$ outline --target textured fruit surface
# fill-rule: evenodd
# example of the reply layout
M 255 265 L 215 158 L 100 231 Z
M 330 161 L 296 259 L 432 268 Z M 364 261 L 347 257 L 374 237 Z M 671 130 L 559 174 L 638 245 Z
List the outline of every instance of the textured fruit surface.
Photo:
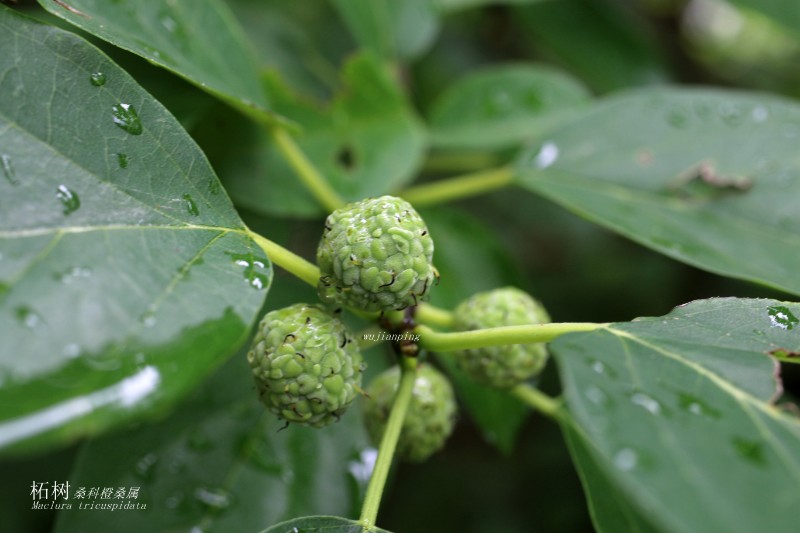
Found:
M 289 307 L 267 313 L 259 324 L 252 346 L 247 356 L 262 402 L 274 413 L 286 421 L 321 427 L 338 420 L 359 392 L 363 368 L 362 358 L 354 338 L 343 322 L 318 306 L 303 304 L 296 304 Z
M 460 351 L 455 354 L 460 368 L 476 381 L 497 388 L 509 388 L 541 372 L 547 360 L 548 354 L 544 344 L 536 343 L 485 347 Z M 464 331 L 504 326 L 539 324 L 550 322 L 549 317 L 543 306 L 522 290 L 511 287 L 507 287 L 476 294 L 460 304 L 454 312 L 456 330 Z
M 391 196 L 383 196 L 350 204 L 331 213 L 326 220 L 324 232 L 318 247 L 316 260 L 321 272 L 318 291 L 323 301 L 371 311 L 403 309 L 425 298 L 437 275 L 432 263 L 434 245 L 423 220 L 408 202 Z
M 412 393 L 412 397 L 397 446 L 397 456 L 405 461 L 422 462 L 443 447 L 445 442 L 453 430 L 456 412 L 456 404 L 452 387 L 446 377 L 430 365 L 423 365 L 418 368 Z M 383 372 L 371 382 L 367 391 L 368 397 L 364 403 L 364 421 L 371 439 L 377 445 L 382 437 L 400 381 L 400 368 L 396 366 Z

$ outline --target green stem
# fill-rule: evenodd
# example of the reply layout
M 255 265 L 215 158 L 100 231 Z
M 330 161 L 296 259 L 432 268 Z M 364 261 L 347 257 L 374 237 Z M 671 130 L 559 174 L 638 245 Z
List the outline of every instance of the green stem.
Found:
M 309 284 L 316 287 L 320 277 L 320 273 L 318 267 L 310 262 L 257 233 L 248 230 L 249 235 L 262 249 L 271 261 L 275 264 Z
M 400 192 L 400 196 L 407 200 L 416 207 L 423 207 L 477 195 L 504 187 L 512 183 L 514 175 L 513 169 L 509 167 L 500 167 L 498 168 L 436 181 L 412 187 Z
M 523 383 L 513 388 L 511 393 L 532 408 L 538 411 L 552 419 L 557 420 L 563 416 L 563 400 L 559 398 L 553 398 L 543 393 L 527 383 Z
M 468 349 L 499 345 L 536 343 L 541 342 L 549 342 L 566 333 L 590 331 L 607 326 L 606 324 L 590 323 L 551 323 L 538 325 L 507 326 L 459 332 L 447 333 L 437 332 L 422 324 L 416 327 L 416 332 L 420 337 L 420 346 L 433 351 L 448 351 Z
M 381 500 L 403 424 L 412 396 L 416 375 L 417 360 L 414 358 L 404 357 L 401 362 L 401 368 L 402 372 L 399 385 L 380 445 L 375 466 L 368 485 L 361 513 L 360 522 L 365 531 L 375 526 Z
M 447 310 L 436 307 L 429 304 L 420 303 L 417 308 L 415 318 L 419 322 L 440 327 L 449 328 L 453 326 L 454 322 L 454 316 L 452 312 Z
M 282 126 L 274 126 L 270 128 L 270 132 L 279 150 L 289 163 L 308 190 L 322 206 L 329 211 L 333 211 L 343 206 L 345 203 L 324 177 L 305 155 L 288 132 Z

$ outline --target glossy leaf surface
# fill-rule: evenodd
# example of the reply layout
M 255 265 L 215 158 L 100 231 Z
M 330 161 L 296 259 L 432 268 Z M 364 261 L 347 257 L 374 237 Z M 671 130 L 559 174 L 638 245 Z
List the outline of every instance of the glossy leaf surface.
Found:
M 268 261 L 249 237 L 203 154 L 171 115 L 117 66 L 79 37 L 0 9 L 0 94 L 11 96 L 0 99 L 0 152 L 3 174 L 0 184 L 0 337 L 4 342 L 0 361 L 0 447 L 30 450 L 76 439 L 164 407 L 191 389 L 242 342 L 265 296 L 273 274 Z
M 435 103 L 430 116 L 432 142 L 435 146 L 466 148 L 498 148 L 536 139 L 538 134 L 566 112 L 575 111 L 588 101 L 589 94 L 582 85 L 568 76 L 552 68 L 526 64 L 511 64 L 478 71 L 452 84 Z
M 271 109 L 258 80 L 257 63 L 241 29 L 224 2 L 217 0 L 177 0 L 166 2 L 144 2 L 133 0 L 70 0 L 66 2 L 51 0 L 39 0 L 40 4 L 53 14 L 102 39 L 145 58 L 154 63 L 164 67 L 222 98 L 241 107 L 257 106 L 262 109 Z
M 262 533 L 313 533 L 317 532 L 322 533 L 363 533 L 364 529 L 362 525 L 355 521 L 333 516 L 308 516 L 281 523 L 262 531 Z M 380 528 L 372 528 L 367 531 L 374 533 L 390 533 L 385 530 Z
M 800 163 L 795 152 L 800 131 L 800 105 L 768 95 L 694 89 L 652 89 L 625 93 L 601 101 L 578 117 L 549 130 L 540 145 L 523 153 L 519 160 L 520 183 L 584 216 L 671 257 L 718 274 L 755 281 L 800 295 L 800 255 L 790 251 L 800 247 L 800 214 L 795 200 L 800 194 Z
M 567 406 L 572 417 L 567 433 L 592 500 L 598 497 L 601 504 L 636 510 L 637 519 L 622 518 L 606 508 L 594 513 L 600 530 L 614 531 L 611 520 L 641 525 L 643 516 L 659 531 L 751 532 L 768 527 L 773 531 L 791 531 L 796 524 L 796 511 L 800 497 L 795 489 L 800 481 L 800 420 L 772 405 L 781 392 L 776 363 L 768 354 L 776 349 L 800 350 L 800 305 L 770 300 L 726 299 L 699 300 L 681 307 L 666 316 L 616 324 L 589 334 L 569 335 L 552 343 L 563 381 Z
M 258 531 L 267 524 L 312 513 L 349 514 L 359 506 L 359 487 L 365 484 L 371 464 L 358 410 L 355 406 L 337 423 L 321 430 L 293 425 L 281 431 L 283 424 L 259 402 L 244 352 L 240 352 L 171 415 L 163 421 L 125 433 L 100 438 L 84 445 L 70 480 L 74 502 L 79 487 L 139 487 L 139 498 L 123 500 L 147 505 L 147 509 L 125 512 L 125 520 L 119 520 L 118 513 L 65 510 L 60 513 L 57 533 L 77 531 L 92 532 L 190 531 L 193 527 L 206 532 Z

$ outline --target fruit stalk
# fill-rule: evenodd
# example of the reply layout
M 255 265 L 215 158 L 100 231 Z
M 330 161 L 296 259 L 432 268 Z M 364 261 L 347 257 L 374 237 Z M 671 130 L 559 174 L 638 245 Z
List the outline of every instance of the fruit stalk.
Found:
M 375 526 L 381 499 L 400 435 L 403 424 L 411 399 L 416 377 L 417 359 L 408 357 L 404 357 L 401 361 L 401 377 L 398 389 L 381 443 L 373 472 L 368 485 L 359 522 L 366 530 Z
M 550 323 L 546 324 L 515 326 L 506 326 L 468 331 L 448 333 L 438 332 L 424 325 L 418 325 L 414 330 L 420 337 L 420 346 L 431 351 L 450 351 L 501 345 L 549 342 L 562 335 L 574 332 L 585 332 L 606 327 L 608 324 L 594 323 Z

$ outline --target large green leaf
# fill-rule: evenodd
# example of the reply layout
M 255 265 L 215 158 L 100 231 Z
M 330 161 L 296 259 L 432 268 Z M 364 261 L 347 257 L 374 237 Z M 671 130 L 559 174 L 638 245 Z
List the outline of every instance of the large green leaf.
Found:
M 676 532 L 788 532 L 796 530 L 800 492 L 800 421 L 772 404 L 781 391 L 776 362 L 768 354 L 778 348 L 793 352 L 800 350 L 800 304 L 729 298 L 692 302 L 665 316 L 612 325 L 592 333 L 566 336 L 552 344 L 562 377 L 567 405 L 572 417 L 568 433 L 590 494 L 597 494 L 612 485 L 622 503 L 611 504 L 612 494 L 604 494 L 599 501 L 617 510 L 629 507 L 638 511 L 638 518 L 625 521 L 641 525 L 643 515 L 655 529 Z M 600 530 L 609 531 L 624 518 L 594 509 Z M 597 462 L 593 465 L 586 464 L 586 458 Z
M 579 82 L 556 70 L 547 67 L 528 64 L 517 64 L 493 67 L 477 71 L 451 85 L 434 104 L 430 118 L 431 140 L 436 146 L 467 148 L 496 148 L 536 139 L 537 135 L 563 114 L 581 107 L 588 99 L 588 92 Z
M 297 136 L 298 144 L 326 178 L 343 197 L 352 201 L 388 193 L 411 180 L 423 157 L 426 139 L 425 132 L 389 71 L 372 54 L 355 55 L 345 66 L 342 75 L 342 89 L 328 107 L 324 108 L 297 97 L 274 75 L 268 78 L 267 87 L 276 110 L 299 124 L 303 129 Z M 280 215 L 311 216 L 322 214 L 322 210 L 304 188 L 266 133 L 228 113 L 210 121 L 200 133 L 200 139 L 233 198 L 241 205 L 257 212 Z M 220 135 L 232 142 L 219 144 Z
M 397 58 L 406 59 L 419 55 L 428 49 L 433 44 L 439 28 L 438 16 L 433 0 L 407 0 L 400 2 L 392 0 L 333 0 L 333 3 L 358 42 L 382 57 L 389 59 Z
M 774 96 L 714 90 L 661 88 L 624 93 L 601 101 L 579 117 L 557 126 L 544 135 L 545 143 L 521 155 L 519 183 L 601 224 L 673 258 L 719 274 L 760 282 L 800 295 L 800 255 L 791 251 L 799 247 L 800 214 L 795 201 L 800 193 L 800 160 L 797 156 L 797 139 L 800 134 L 800 106 Z
M 359 500 L 352 472 L 363 475 L 362 453 L 366 449 L 366 439 L 357 408 L 353 407 L 338 423 L 321 430 L 293 425 L 281 431 L 282 423 L 260 403 L 243 353 L 239 353 L 170 417 L 156 424 L 92 441 L 83 446 L 77 465 L 70 479 L 73 504 L 90 502 L 91 498 L 76 499 L 76 493 L 82 486 L 87 493 L 92 487 L 140 487 L 137 502 L 148 505 L 145 510 L 127 511 L 125 521 L 112 513 L 65 510 L 60 513 L 56 533 L 95 532 L 189 531 L 196 527 L 203 532 L 259 531 L 266 524 L 314 513 L 347 514 L 358 508 Z
M 272 274 L 269 262 L 254 245 L 202 153 L 171 115 L 110 60 L 77 36 L 30 20 L 4 7 L 0 11 L 0 93 L 0 147 L 3 175 L 0 179 L 0 337 L 4 346 L 0 358 L 0 448 L 32 449 L 94 433 L 174 401 L 201 380 L 242 341 L 264 299 Z
M 173 0 L 162 2 L 127 0 L 72 0 L 65 2 L 54 0 L 39 0 L 40 4 L 53 14 L 102 39 L 145 58 L 154 63 L 168 69 L 217 96 L 240 108 L 258 107 L 266 110 L 270 107 L 259 81 L 257 63 L 241 29 L 225 4 L 219 0 Z
M 261 532 L 262 533 L 313 533 L 317 532 L 332 533 L 365 533 L 364 527 L 358 522 L 334 516 L 308 516 L 277 524 Z M 375 527 L 365 530 L 370 533 L 390 533 L 383 529 Z

